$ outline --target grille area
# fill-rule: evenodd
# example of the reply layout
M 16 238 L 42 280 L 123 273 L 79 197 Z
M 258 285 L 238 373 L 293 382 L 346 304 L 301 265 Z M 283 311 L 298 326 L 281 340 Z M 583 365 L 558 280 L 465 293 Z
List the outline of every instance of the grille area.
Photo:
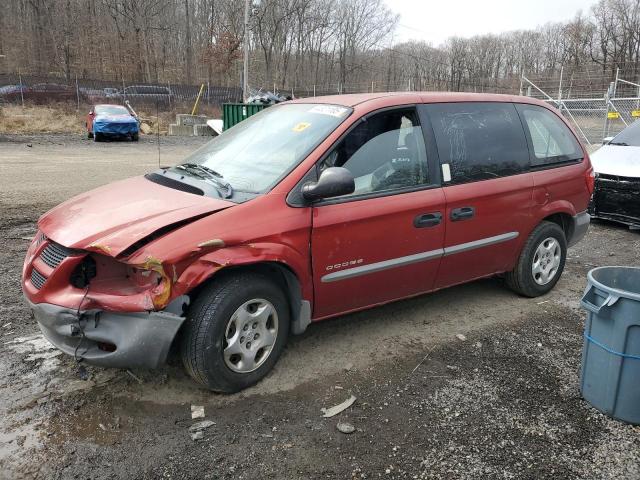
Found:
M 45 277 L 39 272 L 34 268 L 31 273 L 31 282 L 35 288 L 40 289 L 41 289 L 44 284 L 46 280 L 46 277 Z
M 40 257 L 45 264 L 52 268 L 56 268 L 63 260 L 74 253 L 74 251 L 59 244 L 52 242 L 44 248 L 40 256 Z
M 595 189 L 593 197 L 593 208 L 597 216 L 608 217 L 621 221 L 625 223 L 636 224 L 640 223 L 640 179 L 632 177 L 625 177 L 599 174 L 595 183 Z

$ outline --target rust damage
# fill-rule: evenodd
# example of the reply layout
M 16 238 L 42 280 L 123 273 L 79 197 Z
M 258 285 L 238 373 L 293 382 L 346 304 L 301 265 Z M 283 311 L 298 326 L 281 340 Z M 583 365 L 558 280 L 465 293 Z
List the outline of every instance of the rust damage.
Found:
M 107 245 L 96 243 L 92 243 L 85 249 L 87 250 L 105 254 L 111 256 L 111 251 L 112 253 L 111 247 Z
M 197 245 L 197 247 L 201 249 L 204 248 L 221 248 L 225 247 L 225 243 L 223 239 L 215 238 L 217 239 L 213 239 L 202 242 Z
M 160 276 L 160 280 L 158 286 L 154 287 L 151 292 L 151 299 L 155 309 L 160 310 L 168 304 L 171 296 L 172 284 L 172 279 L 168 276 L 160 259 L 149 256 L 144 263 L 137 265 L 141 269 L 155 272 Z M 174 279 L 176 274 L 174 266 Z

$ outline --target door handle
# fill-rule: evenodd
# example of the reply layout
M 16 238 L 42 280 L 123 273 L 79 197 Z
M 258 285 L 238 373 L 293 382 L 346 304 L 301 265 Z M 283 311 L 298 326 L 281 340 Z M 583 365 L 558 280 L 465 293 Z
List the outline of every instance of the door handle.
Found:
M 468 219 L 474 217 L 475 213 L 475 207 L 462 207 L 460 208 L 451 209 L 450 218 L 453 221 L 458 221 Z
M 439 212 L 432 213 L 422 214 L 415 217 L 414 222 L 414 227 L 418 228 L 422 228 L 435 226 L 441 223 L 442 219 L 442 214 Z

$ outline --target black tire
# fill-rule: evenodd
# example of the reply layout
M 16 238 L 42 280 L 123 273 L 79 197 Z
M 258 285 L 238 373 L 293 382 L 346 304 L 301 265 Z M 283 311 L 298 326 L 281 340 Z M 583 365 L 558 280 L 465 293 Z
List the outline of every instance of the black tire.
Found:
M 131 140 L 134 141 L 138 141 L 139 139 L 139 135 L 138 133 L 134 133 L 133 135 L 132 133 Z
M 103 141 L 102 140 L 102 135 L 100 133 L 96 132 L 95 134 L 94 132 L 94 141 L 97 142 Z
M 513 290 L 521 295 L 532 298 L 540 296 L 545 294 L 552 290 L 560 278 L 565 265 L 567 250 L 567 243 L 565 234 L 562 228 L 553 222 L 543 221 L 536 227 L 530 235 L 521 252 L 516 266 L 512 271 L 505 274 L 505 280 L 507 285 Z M 534 261 L 536 258 L 536 252 L 539 246 L 550 238 L 554 239 L 558 242 L 560 251 L 559 264 L 553 276 L 547 283 L 542 285 L 535 280 L 533 272 Z
M 288 301 L 280 288 L 264 275 L 252 273 L 229 274 L 215 280 L 201 291 L 194 303 L 190 306 L 181 336 L 180 348 L 183 364 L 187 372 L 199 383 L 215 392 L 233 393 L 253 385 L 266 376 L 276 363 L 286 343 L 289 332 L 290 318 Z M 235 311 L 247 302 L 254 299 L 264 299 L 271 303 L 277 314 L 277 332 L 275 341 L 269 354 L 258 368 L 250 372 L 242 373 L 232 370 L 225 361 L 224 354 L 227 326 Z

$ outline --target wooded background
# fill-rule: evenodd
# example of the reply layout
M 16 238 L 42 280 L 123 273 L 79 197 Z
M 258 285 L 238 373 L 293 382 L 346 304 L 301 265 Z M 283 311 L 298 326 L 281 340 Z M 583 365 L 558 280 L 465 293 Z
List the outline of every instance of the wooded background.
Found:
M 517 91 L 521 74 L 556 76 L 561 68 L 599 72 L 598 81 L 604 84 L 612 79 L 618 66 L 623 66 L 629 78 L 638 76 L 640 60 L 640 0 L 601 0 L 568 22 L 552 22 L 533 30 L 522 30 L 464 38 L 454 37 L 437 46 L 421 42 L 395 43 L 399 17 L 381 0 L 253 0 L 250 24 L 250 85 L 255 88 L 311 91 L 312 87 L 324 92 L 399 90 L 435 90 Z M 70 82 L 76 77 L 118 82 L 196 84 L 202 82 L 220 86 L 241 86 L 244 2 L 239 0 L 3 0 L 0 10 L 0 66 L 0 72 L 62 77 Z M 594 79 L 585 79 L 590 86 Z

